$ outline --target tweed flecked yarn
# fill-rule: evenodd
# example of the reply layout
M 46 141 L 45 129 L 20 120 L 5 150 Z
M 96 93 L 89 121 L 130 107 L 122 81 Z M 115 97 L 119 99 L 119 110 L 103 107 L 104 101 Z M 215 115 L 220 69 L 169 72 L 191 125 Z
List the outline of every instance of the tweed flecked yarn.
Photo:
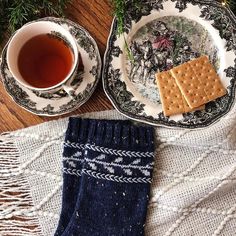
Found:
M 70 145 L 65 145 L 63 152 L 63 188 L 62 203 L 60 219 L 58 225 L 58 227 L 55 233 L 55 236 L 61 236 L 69 223 L 74 211 L 76 205 L 77 197 L 80 187 L 82 166 L 84 161 L 83 152 L 84 148 L 83 148 L 87 140 L 87 136 L 84 132 L 87 128 L 83 122 L 83 127 L 80 127 L 80 123 L 73 127 L 74 123 L 70 122 L 67 131 L 65 139 L 65 143 L 72 142 L 72 143 L 77 142 L 77 149 Z M 80 135 L 76 134 L 74 130 L 81 130 Z
M 146 217 L 149 198 L 151 178 L 152 176 L 154 152 L 154 129 L 151 127 L 135 126 L 129 121 L 89 120 L 91 119 L 70 118 L 64 146 L 64 158 L 71 165 L 63 168 L 65 178 L 63 184 L 68 187 L 63 189 L 63 195 L 69 196 L 70 188 L 72 192 L 73 184 L 67 176 L 74 175 L 82 181 L 76 183 L 79 184 L 76 206 L 71 203 L 71 208 L 74 212 L 62 236 L 74 236 L 78 235 L 89 236 L 119 236 L 126 235 L 133 236 L 144 235 L 144 228 Z M 67 202 L 65 198 L 66 205 L 70 204 L 70 196 Z M 80 143 L 87 138 L 87 143 Z M 77 163 L 83 163 L 79 166 Z M 67 206 L 64 210 L 68 210 Z

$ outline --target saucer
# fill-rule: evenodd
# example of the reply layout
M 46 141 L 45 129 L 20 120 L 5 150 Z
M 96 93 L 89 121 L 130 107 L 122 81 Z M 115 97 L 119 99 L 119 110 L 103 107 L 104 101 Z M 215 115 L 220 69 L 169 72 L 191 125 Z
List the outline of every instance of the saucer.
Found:
M 77 74 L 70 84 L 75 91 L 73 95 L 73 99 L 62 89 L 56 91 L 52 90 L 43 91 L 41 92 L 29 89 L 18 83 L 13 77 L 8 67 L 6 59 L 6 53 L 8 45 L 3 49 L 0 68 L 2 81 L 7 92 L 18 105 L 30 112 L 38 115 L 51 116 L 55 116 L 65 114 L 73 111 L 82 105 L 90 98 L 96 87 L 100 77 L 102 64 L 100 54 L 96 42 L 88 32 L 81 26 L 69 20 L 65 19 L 50 17 L 39 19 L 41 21 L 49 21 L 57 23 L 70 32 L 76 40 L 81 59 L 77 70 Z

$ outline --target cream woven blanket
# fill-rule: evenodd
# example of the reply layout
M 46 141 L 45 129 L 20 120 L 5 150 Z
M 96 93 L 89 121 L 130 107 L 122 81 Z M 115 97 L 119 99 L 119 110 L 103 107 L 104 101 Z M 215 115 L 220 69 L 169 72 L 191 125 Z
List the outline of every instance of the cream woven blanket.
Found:
M 146 225 L 146 236 L 165 236 L 170 235 L 177 236 L 204 236 L 213 235 L 236 236 L 236 108 L 229 115 L 216 124 L 208 128 L 196 131 L 156 128 L 156 141 L 157 147 L 155 157 L 155 166 L 150 205 Z M 0 135 L 0 236 L 48 236 L 53 235 L 59 218 L 61 203 L 62 178 L 61 165 L 64 134 L 67 127 L 67 119 L 62 119 L 6 134 Z M 119 119 L 125 119 L 115 111 L 108 111 L 84 115 L 84 117 L 96 118 Z

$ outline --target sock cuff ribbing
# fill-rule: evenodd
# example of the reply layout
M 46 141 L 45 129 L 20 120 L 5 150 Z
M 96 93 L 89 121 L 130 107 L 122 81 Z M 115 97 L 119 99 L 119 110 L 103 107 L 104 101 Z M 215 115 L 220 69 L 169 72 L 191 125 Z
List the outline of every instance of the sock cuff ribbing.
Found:
M 102 120 L 84 119 L 72 117 L 70 117 L 65 142 L 76 143 L 82 143 L 85 139 L 87 144 L 99 146 L 125 150 L 142 151 L 148 151 L 152 152 L 154 144 L 154 131 L 152 127 L 146 126 L 137 126 L 133 125 L 131 121 L 115 120 Z

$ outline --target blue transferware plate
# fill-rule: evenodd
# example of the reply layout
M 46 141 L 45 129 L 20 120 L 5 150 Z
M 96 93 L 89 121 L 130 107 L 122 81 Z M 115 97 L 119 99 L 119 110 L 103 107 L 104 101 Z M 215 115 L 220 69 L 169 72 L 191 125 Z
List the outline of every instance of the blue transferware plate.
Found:
M 114 19 L 108 43 L 104 61 L 103 80 L 104 90 L 117 110 L 124 115 L 135 120 L 158 126 L 172 127 L 193 129 L 206 127 L 219 120 L 229 112 L 235 101 L 236 67 L 236 18 L 232 12 L 216 1 L 206 0 L 159 0 L 155 1 L 141 0 L 139 2 L 141 7 L 135 10 L 132 4 L 127 6 L 124 25 L 125 29 L 125 35 L 117 36 L 117 20 Z M 201 111 L 197 111 L 169 117 L 164 116 L 158 90 L 156 85 L 155 74 L 158 71 L 164 71 L 197 57 L 201 55 L 208 55 L 219 74 L 224 85 L 228 89 L 228 94 L 218 99 L 207 104 L 205 110 Z M 124 36 L 133 57 L 133 62 L 128 58 L 126 50 Z

